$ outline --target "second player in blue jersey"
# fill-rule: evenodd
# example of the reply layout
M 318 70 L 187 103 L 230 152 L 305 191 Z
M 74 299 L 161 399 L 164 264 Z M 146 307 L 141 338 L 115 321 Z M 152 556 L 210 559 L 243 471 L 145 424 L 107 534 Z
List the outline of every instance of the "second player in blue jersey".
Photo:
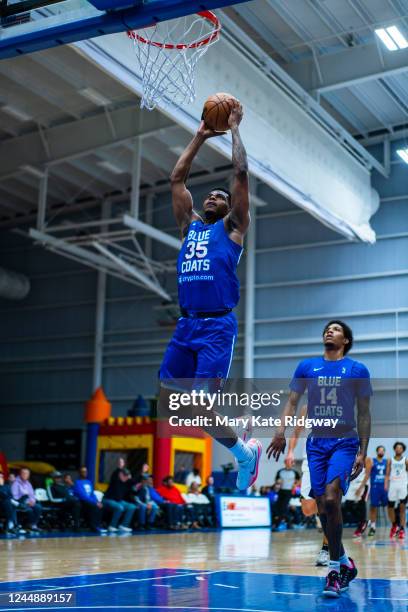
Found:
M 346 555 L 342 542 L 342 523 L 341 504 L 342 496 L 346 493 L 350 480 L 358 476 L 364 468 L 370 432 L 370 421 L 369 401 L 372 393 L 369 372 L 363 364 L 346 356 L 353 344 L 352 330 L 342 321 L 332 320 L 323 329 L 324 356 L 304 360 L 298 365 L 290 385 L 290 395 L 282 415 L 282 426 L 277 432 L 266 452 L 277 460 L 285 448 L 285 418 L 295 414 L 299 400 L 306 389 L 308 394 L 307 405 L 308 418 L 313 420 L 314 426 L 307 440 L 306 449 L 310 473 L 311 493 L 316 499 L 321 523 L 328 541 L 330 557 L 328 574 L 323 594 L 329 597 L 339 597 L 341 591 L 346 590 L 350 582 L 358 574 L 354 562 Z M 337 425 L 332 429 L 324 426 L 324 420 L 334 419 Z M 354 416 L 357 404 L 357 424 Z

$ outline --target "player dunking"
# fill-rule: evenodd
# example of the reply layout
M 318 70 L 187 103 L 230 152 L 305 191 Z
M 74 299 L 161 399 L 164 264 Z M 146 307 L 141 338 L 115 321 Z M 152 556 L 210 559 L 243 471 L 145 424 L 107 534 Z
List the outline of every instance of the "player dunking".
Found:
M 335 417 L 339 419 L 334 432 L 335 437 L 328 437 L 328 431 L 316 424 L 308 438 L 306 448 L 311 480 L 312 493 L 316 500 L 322 526 L 328 541 L 330 558 L 329 567 L 323 594 L 329 597 L 339 597 L 357 575 L 355 564 L 346 554 L 342 542 L 342 526 L 341 503 L 342 495 L 346 493 L 350 480 L 356 478 L 364 468 L 371 425 L 369 403 L 372 392 L 368 370 L 364 365 L 345 356 L 352 347 L 353 337 L 351 329 L 341 321 L 329 321 L 323 331 L 324 353 L 322 357 L 306 359 L 298 365 L 290 386 L 291 391 L 282 416 L 282 426 L 278 429 L 267 450 L 268 458 L 272 456 L 277 460 L 285 448 L 285 416 L 294 416 L 300 399 L 306 388 L 308 392 L 308 417 L 315 419 L 323 417 Z M 358 413 L 358 436 L 355 428 L 354 407 L 356 400 Z
M 178 291 L 181 315 L 172 338 L 167 348 L 160 370 L 161 388 L 159 402 L 161 410 L 169 410 L 169 396 L 183 379 L 189 379 L 196 390 L 211 387 L 214 392 L 228 376 L 237 335 L 237 321 L 232 311 L 239 301 L 239 282 L 235 272 L 243 250 L 243 239 L 250 223 L 247 155 L 240 136 L 239 127 L 243 114 L 242 105 L 234 100 L 228 121 L 232 137 L 232 158 L 233 172 L 232 193 L 225 189 L 216 187 L 210 191 L 203 204 L 203 217 L 194 210 L 192 196 L 186 185 L 192 163 L 199 150 L 207 139 L 219 135 L 201 122 L 198 131 L 179 159 L 171 176 L 173 212 L 183 240 L 177 263 Z M 244 491 L 256 481 L 261 450 L 261 443 L 254 438 L 244 443 L 229 426 L 204 426 L 207 432 L 230 450 L 238 462 L 237 488 Z M 184 411 L 191 415 L 201 411 L 208 416 L 203 406 L 199 408 L 191 406 Z

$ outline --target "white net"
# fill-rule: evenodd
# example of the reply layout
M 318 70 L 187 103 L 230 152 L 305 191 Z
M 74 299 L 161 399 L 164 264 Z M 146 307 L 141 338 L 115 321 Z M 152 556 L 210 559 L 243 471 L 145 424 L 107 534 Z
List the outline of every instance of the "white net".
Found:
M 127 33 L 132 40 L 140 67 L 143 84 L 143 96 L 141 102 L 141 108 L 154 109 L 159 103 L 180 105 L 192 102 L 195 98 L 195 70 L 198 62 L 212 44 L 218 40 L 220 28 L 218 20 L 213 13 L 206 11 L 198 14 L 186 16 L 175 20 L 160 22 L 154 26 Z

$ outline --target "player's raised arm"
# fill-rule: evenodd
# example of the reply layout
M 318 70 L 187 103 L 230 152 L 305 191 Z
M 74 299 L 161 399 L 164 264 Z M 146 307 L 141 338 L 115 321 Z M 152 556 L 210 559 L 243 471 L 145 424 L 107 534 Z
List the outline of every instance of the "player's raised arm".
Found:
M 268 447 L 266 452 L 269 460 L 273 456 L 276 461 L 278 461 L 280 454 L 284 452 L 286 444 L 285 433 L 286 428 L 285 424 L 287 415 L 293 417 L 296 412 L 298 404 L 302 394 L 295 391 L 290 391 L 289 396 L 281 416 L 281 426 L 277 430 L 274 437 Z
M 186 183 L 191 167 L 192 163 L 200 148 L 208 138 L 219 135 L 219 134 L 206 127 L 203 121 L 202 121 L 197 132 L 192 140 L 181 155 L 174 168 L 170 178 L 171 182 L 173 211 L 175 218 L 183 237 L 188 227 L 193 220 L 201 218 L 193 209 L 193 201 L 191 193 L 186 187 Z
M 250 223 L 249 206 L 249 190 L 248 167 L 247 154 L 240 135 L 239 128 L 242 119 L 243 113 L 242 105 L 237 101 L 235 101 L 229 116 L 228 123 L 232 136 L 232 153 L 233 175 L 231 206 L 231 211 L 226 219 L 227 226 L 232 234 L 230 238 L 234 239 L 234 232 L 238 233 L 237 242 L 246 232 Z

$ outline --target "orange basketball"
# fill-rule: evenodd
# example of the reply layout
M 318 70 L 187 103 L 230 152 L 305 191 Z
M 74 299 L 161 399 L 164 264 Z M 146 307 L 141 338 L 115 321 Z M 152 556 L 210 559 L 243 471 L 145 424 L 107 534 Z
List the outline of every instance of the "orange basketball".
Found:
M 207 127 L 218 132 L 223 132 L 229 129 L 228 120 L 232 108 L 232 104 L 236 99 L 231 94 L 225 93 L 216 93 L 208 98 L 205 102 L 202 117 Z

